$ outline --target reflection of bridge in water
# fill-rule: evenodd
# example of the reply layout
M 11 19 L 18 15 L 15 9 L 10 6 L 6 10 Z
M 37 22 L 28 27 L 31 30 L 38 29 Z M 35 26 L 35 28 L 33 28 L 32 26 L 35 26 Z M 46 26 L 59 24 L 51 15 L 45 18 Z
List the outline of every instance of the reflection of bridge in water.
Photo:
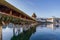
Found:
M 2 26 L 0 26 L 1 27 L 1 29 L 0 29 L 1 31 L 0 31 L 0 37 L 2 39 L 2 33 L 6 35 L 3 36 L 3 39 L 6 40 L 6 39 L 11 39 L 11 40 L 14 40 L 14 39 L 17 40 L 18 38 L 19 40 L 27 40 L 30 39 L 31 35 L 35 32 L 36 32 L 36 27 L 35 26 L 34 27 L 31 27 L 31 26 L 29 27 L 29 24 L 28 27 L 23 25 L 15 25 L 15 24 L 9 24 L 9 25 L 7 25 L 7 27 L 5 28 L 5 27 L 3 27 L 4 30 L 3 30 L 4 32 L 2 32 Z M 41 29 L 42 29 L 43 27 L 46 27 L 47 29 L 51 29 L 54 30 L 60 27 L 59 23 L 58 25 L 57 24 L 45 24 L 45 25 L 37 26 L 37 27 L 40 27 Z M 9 34 L 11 34 L 9 35 L 10 36 L 10 38 L 7 35 Z M 28 30 L 25 30 L 25 29 L 28 29 Z M 11 31 L 13 32 L 11 33 Z M 7 38 L 5 36 L 7 36 Z M 58 26 L 59 25 L 59 26 Z M 41 28 L 42 27 L 42 28 Z M 40 29 L 39 29 L 40 30 Z M 8 31 L 7 31 L 8 30 Z M 10 32 L 9 31 L 10 31 Z M 6 34 L 5 33 L 6 33 Z M 11 35 L 11 36 L 10 35 Z M 6 39 L 5 39 L 6 38 Z
M 36 31 L 36 27 L 31 27 L 31 28 L 27 30 L 22 32 L 22 34 L 21 32 L 20 34 L 18 30 L 19 35 L 18 33 L 17 37 L 16 35 L 12 35 L 14 36 L 10 39 L 13 40 L 29 40 L 32 34 Z M 15 30 L 14 33 L 15 34 Z
M 29 39 L 32 33 L 34 33 L 36 31 L 36 27 L 35 26 L 34 27 L 32 27 L 28 25 L 28 27 L 23 25 L 21 26 L 21 25 L 14 25 L 13 23 L 12 25 L 9 25 L 10 24 L 6 25 L 6 27 L 2 27 L 3 25 L 0 25 L 0 40 L 4 40 L 3 33 L 2 29 L 6 29 L 6 30 L 10 28 L 13 31 L 13 35 L 11 34 L 13 37 L 11 38 L 11 40 L 15 39 L 15 38 L 18 38 L 20 40 L 22 37 L 24 39 L 27 38 L 26 40 Z M 27 29 L 26 31 L 25 29 Z M 28 36 L 28 38 L 26 36 Z M 4 30 L 4 31 L 6 31 Z M 7 36 L 7 35 L 6 35 Z M 17 36 L 18 36 L 18 37 Z M 20 38 L 19 37 L 20 37 Z M 24 38 L 23 37 L 24 37 Z

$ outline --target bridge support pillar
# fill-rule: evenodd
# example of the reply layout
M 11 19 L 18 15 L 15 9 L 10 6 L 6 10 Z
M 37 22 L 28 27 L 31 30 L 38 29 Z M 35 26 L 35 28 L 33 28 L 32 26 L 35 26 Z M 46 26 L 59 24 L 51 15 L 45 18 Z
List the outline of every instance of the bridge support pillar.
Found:
M 0 25 L 0 40 L 2 40 L 2 25 Z
M 19 17 L 21 18 L 21 14 Z
M 10 10 L 10 15 L 12 15 L 12 10 Z

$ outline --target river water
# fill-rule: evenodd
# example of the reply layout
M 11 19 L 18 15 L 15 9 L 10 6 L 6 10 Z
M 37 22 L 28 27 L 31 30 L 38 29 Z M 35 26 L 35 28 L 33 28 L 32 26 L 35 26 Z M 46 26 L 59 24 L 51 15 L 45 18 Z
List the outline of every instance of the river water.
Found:
M 2 32 L 2 34 L 0 36 L 1 36 L 1 40 L 60 40 L 60 24 L 43 24 L 33 27 L 29 27 L 28 25 L 24 26 L 20 25 L 16 25 L 9 23 L 11 24 L 5 25 L 3 25 L 1 30 L 2 30 L 0 33 Z

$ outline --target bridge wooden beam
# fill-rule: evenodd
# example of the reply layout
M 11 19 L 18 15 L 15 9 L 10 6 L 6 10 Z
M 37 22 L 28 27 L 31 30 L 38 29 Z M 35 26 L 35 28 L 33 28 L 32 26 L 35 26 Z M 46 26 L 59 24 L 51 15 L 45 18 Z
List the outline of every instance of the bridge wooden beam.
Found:
M 12 15 L 12 10 L 10 10 L 10 15 Z

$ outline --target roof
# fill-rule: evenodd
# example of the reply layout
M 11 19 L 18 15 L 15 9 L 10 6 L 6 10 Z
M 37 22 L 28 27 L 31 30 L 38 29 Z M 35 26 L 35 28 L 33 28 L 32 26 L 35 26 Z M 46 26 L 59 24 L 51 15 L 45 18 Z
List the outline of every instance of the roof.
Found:
M 47 20 L 52 20 L 54 18 L 47 18 Z
M 32 17 L 36 17 L 36 15 L 37 14 L 33 13 Z
M 4 0 L 0 0 L 0 4 L 7 6 L 7 7 L 12 9 L 24 15 L 25 15 L 30 18 L 36 21 L 36 20 L 28 15 L 22 11 L 18 9 L 15 7 Z

